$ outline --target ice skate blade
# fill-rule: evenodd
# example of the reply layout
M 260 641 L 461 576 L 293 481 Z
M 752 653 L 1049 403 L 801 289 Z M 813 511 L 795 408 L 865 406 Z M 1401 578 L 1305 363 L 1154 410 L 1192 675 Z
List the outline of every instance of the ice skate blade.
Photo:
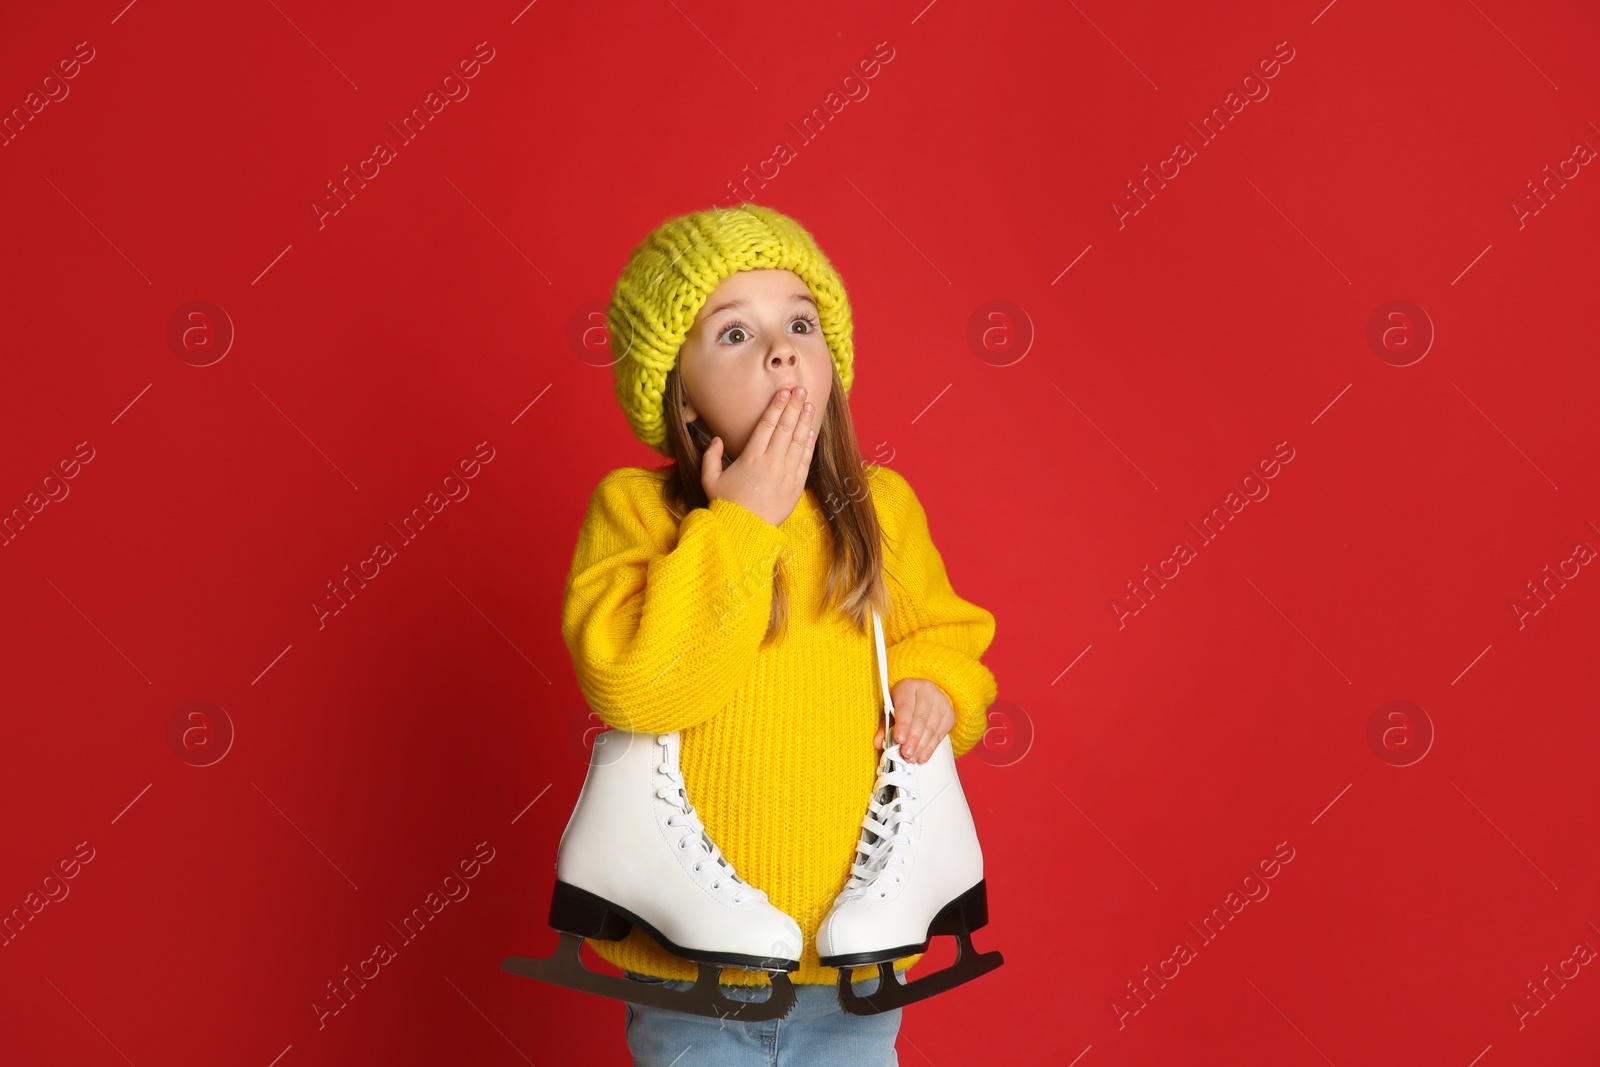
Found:
M 840 969 L 837 994 L 842 1009 L 845 1013 L 858 1016 L 870 1016 L 900 1008 L 954 988 L 997 968 L 1004 962 L 999 951 L 979 953 L 971 945 L 970 932 L 957 933 L 957 960 L 948 968 L 908 982 L 893 969 L 894 959 L 879 962 L 879 985 L 873 993 L 866 995 L 856 994 L 851 981 L 852 966 Z
M 661 986 L 598 973 L 587 968 L 581 960 L 580 951 L 584 938 L 576 933 L 561 932 L 558 947 L 550 957 L 544 959 L 510 956 L 502 961 L 501 970 L 556 985 L 623 1001 L 714 1018 L 738 1021 L 765 1021 L 784 1018 L 796 1004 L 796 993 L 785 972 L 771 974 L 771 995 L 763 1001 L 738 1001 L 725 996 L 720 989 L 721 964 L 698 961 L 699 972 L 695 987 L 680 991 Z

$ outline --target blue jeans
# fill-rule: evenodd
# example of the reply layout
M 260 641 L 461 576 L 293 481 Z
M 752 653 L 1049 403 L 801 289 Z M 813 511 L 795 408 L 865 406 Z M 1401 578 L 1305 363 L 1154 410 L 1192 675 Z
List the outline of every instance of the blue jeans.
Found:
M 834 985 L 795 984 L 797 1003 L 783 1019 L 754 1022 L 736 1022 L 626 1002 L 626 1039 L 635 1067 L 684 1067 L 690 1063 L 697 1067 L 898 1067 L 895 1043 L 904 1009 L 898 1008 L 869 1017 L 844 1014 Z M 722 985 L 722 993 L 734 1000 L 763 1000 L 771 991 L 759 986 Z M 693 981 L 659 978 L 625 970 L 626 978 L 681 990 L 692 988 Z M 875 975 L 854 985 L 857 993 L 868 996 L 877 989 L 880 979 Z

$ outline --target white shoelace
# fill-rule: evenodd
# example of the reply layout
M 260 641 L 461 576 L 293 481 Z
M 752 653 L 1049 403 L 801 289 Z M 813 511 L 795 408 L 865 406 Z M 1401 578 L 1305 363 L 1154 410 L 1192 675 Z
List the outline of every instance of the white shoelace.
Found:
M 873 799 L 862 823 L 863 833 L 856 855 L 865 859 L 853 863 L 851 877 L 840 897 L 854 900 L 872 890 L 881 876 L 887 875 L 899 882 L 905 881 L 889 864 L 903 866 L 908 862 L 897 846 L 910 844 L 911 838 L 903 829 L 915 823 L 916 814 L 905 809 L 905 803 L 920 796 L 914 789 L 916 768 L 901 756 L 898 744 L 886 748 L 873 791 Z M 879 889 L 879 896 L 887 896 L 887 889 Z M 885 739 L 890 737 L 887 716 Z
M 872 890 L 881 876 L 889 875 L 899 882 L 905 881 L 889 864 L 903 866 L 908 862 L 898 846 L 910 844 L 910 835 L 902 830 L 916 822 L 916 814 L 905 810 L 905 803 L 920 796 L 915 788 L 917 768 L 902 756 L 898 743 L 891 746 L 893 706 L 887 671 L 887 651 L 880 615 L 873 610 L 873 624 L 877 666 L 884 712 L 884 749 L 867 814 L 862 823 L 863 834 L 858 844 L 857 856 L 865 859 L 853 863 L 851 877 L 839 897 L 853 900 Z M 887 897 L 887 889 L 879 889 L 879 895 Z
M 667 826 L 686 826 L 689 832 L 679 839 L 678 848 L 697 847 L 703 855 L 690 868 L 697 873 L 709 862 L 722 868 L 723 873 L 711 881 L 711 890 L 719 891 L 725 879 L 735 887 L 731 900 L 735 905 L 766 898 L 764 891 L 743 881 L 707 834 L 695 808 L 688 800 L 678 756 L 679 736 L 673 733 L 657 735 L 657 742 L 666 748 L 665 757 L 657 772 L 669 782 L 656 790 L 656 797 L 676 804 L 680 810 L 666 818 Z

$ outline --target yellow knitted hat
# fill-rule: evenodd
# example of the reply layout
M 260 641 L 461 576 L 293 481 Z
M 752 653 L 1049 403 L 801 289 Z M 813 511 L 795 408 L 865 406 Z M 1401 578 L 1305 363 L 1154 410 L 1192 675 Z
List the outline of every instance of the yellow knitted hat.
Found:
M 724 278 L 745 269 L 789 269 L 805 281 L 817 303 L 819 324 L 847 396 L 853 379 L 852 316 L 843 282 L 809 233 L 796 220 L 770 208 L 746 202 L 738 207 L 710 209 L 669 218 L 635 248 L 616 284 L 607 315 L 609 342 L 614 361 L 615 391 L 636 437 L 659 453 L 670 456 L 663 405 L 666 378 L 703 302 Z

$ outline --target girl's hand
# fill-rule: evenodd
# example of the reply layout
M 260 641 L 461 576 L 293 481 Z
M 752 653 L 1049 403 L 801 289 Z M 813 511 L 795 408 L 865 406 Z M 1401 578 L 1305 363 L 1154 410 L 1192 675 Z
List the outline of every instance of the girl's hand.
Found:
M 723 464 L 724 442 L 717 436 L 702 458 L 702 485 L 709 500 L 721 498 L 737 503 L 777 527 L 791 515 L 805 491 L 814 446 L 813 407 L 804 400 L 803 388 L 792 392 L 779 390 L 758 422 L 739 458 L 724 471 Z
M 946 735 L 953 729 L 956 719 L 953 707 L 947 696 L 939 686 L 930 680 L 919 678 L 903 678 L 891 687 L 891 698 L 894 708 L 892 717 L 896 740 L 910 762 L 925 762 Z M 881 750 L 884 746 L 884 727 L 880 725 L 874 739 L 875 748 Z

